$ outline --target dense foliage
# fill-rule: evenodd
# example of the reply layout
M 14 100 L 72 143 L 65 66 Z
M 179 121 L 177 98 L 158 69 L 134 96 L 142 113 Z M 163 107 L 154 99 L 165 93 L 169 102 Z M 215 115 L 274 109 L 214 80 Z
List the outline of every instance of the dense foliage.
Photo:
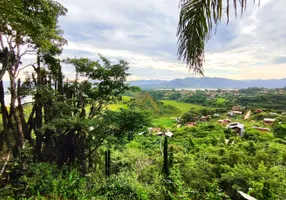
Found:
M 237 91 L 174 91 L 137 92 L 140 89 L 126 84 L 128 74 L 128 62 L 121 60 L 114 64 L 99 54 L 99 60 L 92 60 L 88 58 L 67 58 L 62 60 L 58 58 L 66 41 L 62 36 L 62 31 L 58 25 L 58 17 L 64 15 L 67 11 L 63 6 L 53 0 L 41 0 L 35 1 L 17 0 L 13 1 L 3 0 L 0 4 L 0 62 L 1 66 L 0 81 L 5 73 L 9 74 L 10 84 L 9 90 L 11 97 L 10 102 L 5 102 L 5 89 L 2 80 L 0 83 L 1 124 L 0 129 L 0 199 L 7 199 L 144 199 L 215 199 L 219 200 L 232 199 L 242 199 L 237 190 L 243 191 L 259 199 L 286 199 L 286 193 L 286 140 L 286 118 L 283 114 L 285 102 L 285 89 L 269 91 L 259 88 Z M 246 130 L 242 137 L 217 122 L 218 117 L 228 118 L 227 111 L 237 104 L 241 105 L 241 111 L 253 111 L 258 108 L 265 110 L 244 119 L 241 115 L 230 118 L 245 124 Z M 66 77 L 62 70 L 62 64 L 68 65 L 75 70 L 75 77 Z M 24 67 L 21 61 L 26 54 L 34 55 L 35 61 Z M 266 125 L 261 122 L 265 117 L 273 117 L 276 122 Z M 24 80 L 18 76 L 27 67 L 32 68 Z M 31 96 L 33 101 L 26 104 L 21 103 L 24 97 Z M 193 128 L 184 125 L 189 121 L 197 123 Z M 123 107 L 112 110 L 111 105 L 123 104 Z M 279 109 L 279 114 L 266 111 Z M 256 130 L 257 126 L 262 126 L 263 132 Z M 127 94 L 132 97 L 123 99 L 123 94 Z M 197 60 L 197 66 L 201 67 L 201 60 Z M 178 101 L 160 101 L 164 99 Z M 23 46 L 28 48 L 22 52 Z
M 179 91 L 175 90 L 161 90 L 151 91 L 150 93 L 152 97 L 158 100 L 174 100 L 188 103 L 192 103 L 205 106 L 209 106 L 213 107 L 231 109 L 233 105 L 240 105 L 254 110 L 258 108 L 268 110 L 279 111 L 283 112 L 285 110 L 286 96 L 286 92 L 285 88 L 281 89 L 271 89 L 257 88 L 252 88 L 236 90 L 199 90 L 195 91 L 187 90 L 183 90 Z
M 164 139 L 160 137 L 151 135 L 142 136 L 136 136 L 133 141 L 116 148 L 111 148 L 111 167 L 112 175 L 108 178 L 104 179 L 104 162 L 103 157 L 99 158 L 97 170 L 93 171 L 83 176 L 75 170 L 70 171 L 67 167 L 59 169 L 52 165 L 42 163 L 29 165 L 28 169 L 21 174 L 18 182 L 13 182 L 0 193 L 5 196 L 24 197 L 35 196 L 48 198 L 97 199 L 162 199 L 166 198 L 183 199 L 241 199 L 236 190 L 244 191 L 259 199 L 282 199 L 286 197 L 285 189 L 286 185 L 285 168 L 286 160 L 285 141 L 267 133 L 263 133 L 255 131 L 248 131 L 243 138 L 225 132 L 224 127 L 215 126 L 211 123 L 206 123 L 194 128 L 181 128 L 173 131 L 175 136 L 168 139 L 169 155 L 172 159 L 169 169 L 169 178 L 165 179 L 165 163 L 163 154 Z M 233 142 L 226 142 L 226 138 Z

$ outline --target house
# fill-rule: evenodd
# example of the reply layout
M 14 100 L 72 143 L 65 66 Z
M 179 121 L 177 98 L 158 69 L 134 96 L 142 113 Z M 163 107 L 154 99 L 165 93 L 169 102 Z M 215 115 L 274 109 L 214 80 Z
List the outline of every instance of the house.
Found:
M 233 117 L 235 115 L 242 115 L 242 112 L 240 111 L 228 111 L 228 116 Z
M 216 113 L 212 115 L 214 116 L 212 117 L 220 117 L 220 114 Z
M 282 115 L 286 115 L 286 112 L 282 112 Z
M 223 124 L 228 124 L 232 121 L 229 119 L 221 119 L 223 120 L 218 120 L 218 123 Z
M 158 136 L 165 136 L 172 137 L 173 135 L 173 133 L 168 130 L 167 132 L 159 132 L 155 134 Z
M 233 106 L 232 109 L 232 111 L 240 111 L 241 109 L 241 107 L 239 106 Z
M 209 115 L 205 116 L 202 116 L 200 119 L 200 121 L 207 121 L 212 118 L 211 117 L 210 115 Z
M 257 127 L 253 126 L 255 127 L 251 127 L 262 132 L 268 132 L 271 130 L 269 128 Z
M 233 117 L 234 114 L 233 111 L 228 111 L 227 115 L 230 117 Z
M 194 127 L 196 124 L 196 122 L 189 122 L 184 125 L 187 127 Z
M 277 113 L 273 112 L 268 113 L 271 115 L 277 115 Z
M 149 127 L 148 130 L 149 133 L 154 132 L 160 132 L 161 129 L 159 128 L 155 128 Z
M 181 122 L 181 118 L 180 117 L 176 117 L 175 120 L 177 124 L 180 124 Z
M 227 129 L 231 129 L 238 133 L 240 136 L 243 136 L 244 130 L 244 124 L 242 124 L 238 122 L 233 122 L 235 123 L 231 123 L 226 126 Z
M 169 137 L 173 136 L 173 133 L 168 130 L 169 131 L 165 132 L 165 135 Z
M 263 110 L 261 109 L 257 109 L 253 112 L 257 114 L 263 112 Z
M 271 125 L 277 120 L 270 118 L 264 118 L 263 121 L 264 124 L 267 125 Z

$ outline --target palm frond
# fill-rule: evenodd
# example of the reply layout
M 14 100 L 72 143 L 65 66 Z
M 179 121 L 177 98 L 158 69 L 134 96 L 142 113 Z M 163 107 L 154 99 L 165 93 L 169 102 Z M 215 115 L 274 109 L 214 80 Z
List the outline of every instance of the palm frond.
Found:
M 203 69 L 203 65 L 205 58 L 204 50 L 205 48 L 205 43 L 210 39 L 212 35 L 212 31 L 214 26 L 218 25 L 222 18 L 224 12 L 226 13 L 227 23 L 229 22 L 230 10 L 231 4 L 232 2 L 235 12 L 235 16 L 237 16 L 237 11 L 240 6 L 241 10 L 240 11 L 242 15 L 246 8 L 247 0 L 233 0 L 231 3 L 230 0 L 226 0 L 226 6 L 223 5 L 223 0 L 181 0 L 180 5 L 180 15 L 178 28 L 177 32 L 178 40 L 178 57 L 186 63 L 189 69 L 195 73 L 203 75 L 204 73 Z

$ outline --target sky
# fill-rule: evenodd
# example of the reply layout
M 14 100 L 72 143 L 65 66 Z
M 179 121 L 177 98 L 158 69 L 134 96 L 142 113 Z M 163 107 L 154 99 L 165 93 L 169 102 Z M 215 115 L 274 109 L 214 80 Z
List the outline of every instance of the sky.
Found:
M 63 57 L 88 57 L 97 61 L 99 53 L 116 63 L 120 59 L 128 61 L 131 75 L 128 80 L 151 79 L 157 79 L 168 80 L 196 76 L 186 66 L 183 62 L 178 60 L 177 51 L 177 39 L 176 34 L 179 15 L 179 0 L 146 0 L 142 1 L 128 0 L 57 0 L 68 9 L 67 15 L 59 20 L 60 25 L 64 31 L 64 37 L 68 40 L 68 44 L 64 49 Z M 227 26 L 225 19 L 220 23 L 211 39 L 206 45 L 206 60 L 204 64 L 205 77 L 221 77 L 235 79 L 263 79 L 286 78 L 286 0 L 261 0 L 261 6 L 254 5 L 252 0 L 249 0 L 246 11 L 242 17 L 235 18 L 233 11 L 230 22 Z M 63 71 L 71 77 L 74 73 L 71 68 L 66 66 Z

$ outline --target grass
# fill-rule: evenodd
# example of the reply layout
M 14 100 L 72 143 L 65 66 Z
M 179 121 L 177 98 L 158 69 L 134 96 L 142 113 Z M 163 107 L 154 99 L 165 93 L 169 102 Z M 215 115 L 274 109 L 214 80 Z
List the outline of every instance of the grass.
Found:
M 127 96 L 123 96 L 122 99 L 123 100 L 114 104 L 111 104 L 107 106 L 107 109 L 114 111 L 116 111 L 120 109 L 121 108 L 127 109 L 128 108 L 127 105 L 127 101 L 128 103 L 131 99 L 131 97 Z
M 162 117 L 158 118 L 155 118 L 153 121 L 152 125 L 155 127 L 169 127 L 169 128 L 175 125 L 175 121 L 174 117 Z
M 121 108 L 127 109 L 127 104 L 119 103 L 115 104 L 111 104 L 107 106 L 107 109 L 114 111 L 116 111 L 120 109 Z
M 180 102 L 175 101 L 171 100 L 161 100 L 161 102 L 162 102 L 166 105 L 171 105 L 177 108 L 183 113 L 187 112 L 192 109 L 196 110 L 201 109 L 204 107 L 199 105 L 193 104 L 192 104 Z

